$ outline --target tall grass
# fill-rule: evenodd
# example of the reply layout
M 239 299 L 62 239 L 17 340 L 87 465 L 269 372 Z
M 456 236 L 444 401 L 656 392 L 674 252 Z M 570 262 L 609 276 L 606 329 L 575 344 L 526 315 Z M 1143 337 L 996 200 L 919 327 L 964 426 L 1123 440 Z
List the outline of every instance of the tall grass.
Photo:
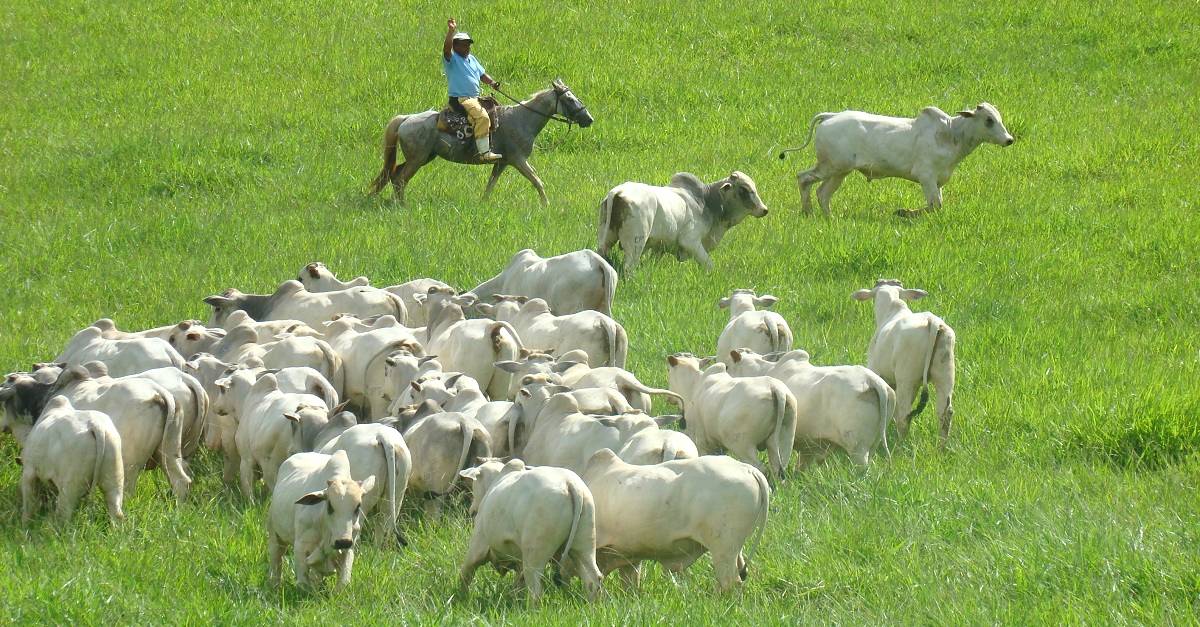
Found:
M 435 522 L 410 516 L 410 547 L 396 552 L 369 533 L 347 595 L 307 594 L 265 586 L 264 506 L 250 506 L 220 485 L 217 458 L 196 459 L 194 502 L 175 508 L 159 473 L 147 473 L 123 524 L 111 529 L 94 498 L 67 528 L 42 520 L 20 525 L 14 442 L 0 445 L 0 614 L 14 622 L 380 621 L 593 622 L 1195 622 L 1200 603 L 1199 392 L 1200 221 L 1196 213 L 1198 13 L 1194 2 L 931 5 L 907 0 L 877 5 L 831 1 L 767 6 L 741 1 L 695 5 L 629 0 L 594 6 L 514 2 L 441 3 L 46 2 L 0 5 L 0 261 L 6 284 L 0 307 L 0 366 L 13 371 L 56 355 L 72 332 L 104 315 L 131 329 L 208 316 L 201 298 L 230 286 L 265 293 L 316 258 L 347 277 L 366 273 L 379 285 L 427 275 L 470 288 L 526 246 L 547 255 L 595 245 L 596 205 L 610 187 L 627 179 L 661 183 L 681 169 L 713 181 L 738 168 L 754 177 L 772 214 L 737 227 L 714 254 L 715 272 L 655 256 L 619 284 L 615 314 L 631 333 L 631 367 L 646 383 L 665 385 L 664 355 L 681 350 L 711 354 L 724 319 L 716 299 L 738 286 L 770 291 L 816 364 L 863 363 L 873 324 L 870 307 L 849 300 L 850 292 L 886 275 L 932 294 L 921 303 L 954 325 L 959 339 L 956 429 L 948 452 L 938 453 L 929 412 L 894 456 L 862 471 L 839 457 L 799 476 L 774 495 L 768 532 L 742 594 L 714 597 L 711 567 L 705 559 L 674 583 L 655 566 L 636 592 L 611 579 L 603 602 L 587 606 L 576 583 L 529 610 L 504 579 L 482 572 L 468 602 L 447 603 L 470 526 L 461 510 Z M 533 158 L 553 203 L 541 210 L 531 187 L 510 169 L 487 204 L 479 200 L 488 170 L 434 162 L 416 174 L 403 209 L 363 191 L 379 166 L 380 133 L 389 116 L 439 106 L 445 95 L 437 54 L 449 9 L 477 41 L 475 53 L 511 93 L 533 93 L 561 75 L 598 119 L 587 131 L 549 125 Z M 891 212 L 922 203 L 915 184 L 850 177 L 837 195 L 831 220 L 801 214 L 793 175 L 810 164 L 811 152 L 776 161 L 779 147 L 798 144 L 813 113 L 850 108 L 908 116 L 931 104 L 952 112 L 985 100 L 997 105 L 1018 142 L 1010 148 L 984 146 L 962 163 L 946 190 L 943 211 L 905 222 Z

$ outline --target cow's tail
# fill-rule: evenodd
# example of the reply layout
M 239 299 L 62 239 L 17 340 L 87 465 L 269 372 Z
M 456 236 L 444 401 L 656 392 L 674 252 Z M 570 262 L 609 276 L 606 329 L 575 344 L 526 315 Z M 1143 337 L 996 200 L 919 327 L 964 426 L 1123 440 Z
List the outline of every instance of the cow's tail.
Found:
M 779 352 L 780 338 L 779 330 L 774 320 L 767 318 L 765 323 L 769 344 L 771 348 L 770 352 Z
M 510 410 L 509 420 L 507 432 L 508 444 L 508 453 L 511 458 L 519 458 L 522 452 L 517 450 L 517 443 L 516 438 L 518 429 L 524 412 Z M 513 408 L 518 407 L 514 404 Z
M 875 390 L 879 401 L 881 438 L 886 452 L 890 457 L 891 453 L 887 438 L 887 430 L 889 422 L 894 414 L 896 402 L 895 393 L 893 389 L 880 377 L 871 372 L 871 385 Z
M 460 422 L 460 430 L 463 440 L 459 461 L 448 489 L 454 487 L 460 479 L 459 471 L 470 468 L 468 461 L 472 447 L 475 442 L 477 430 L 473 427 L 465 422 Z M 483 451 L 480 456 L 487 456 L 490 451 Z
M 317 346 L 322 353 L 324 360 L 328 366 L 329 377 L 329 381 L 334 387 L 340 397 L 344 397 L 346 392 L 345 387 L 345 371 L 343 362 L 341 358 L 326 341 L 317 341 Z
M 802 150 L 811 142 L 815 127 L 819 124 L 836 115 L 836 113 L 826 112 L 819 113 L 813 117 L 809 124 L 807 137 L 804 143 L 800 147 L 792 148 L 787 148 L 780 152 L 779 157 L 781 160 L 785 158 L 787 153 Z
M 601 276 L 604 300 L 596 310 L 606 315 L 611 317 L 612 313 L 612 304 L 614 301 L 618 278 L 616 271 L 607 261 L 601 258 L 601 262 L 599 269 Z
M 767 446 L 771 464 L 779 468 L 780 476 L 781 481 L 787 470 L 793 443 L 790 441 L 784 442 L 784 426 L 787 421 L 789 409 L 787 403 L 787 397 L 772 386 L 772 397 L 775 409 L 775 427 L 773 435 L 775 440 L 774 447 Z M 794 423 L 795 416 L 791 417 Z
M 607 356 L 603 366 L 623 367 L 623 364 L 618 364 L 618 330 L 614 320 L 608 319 L 601 319 L 600 325 L 605 337 L 606 350 Z
M 682 396 L 670 390 L 665 389 L 653 388 L 646 386 L 635 379 L 627 378 L 619 383 L 622 393 L 626 390 L 630 390 L 645 394 L 656 395 L 662 395 L 675 399 L 681 408 L 684 406 L 684 400 Z M 622 394 L 628 397 L 628 394 Z
M 599 217 L 599 223 L 597 247 L 597 252 L 603 257 L 609 253 L 605 245 L 607 241 L 610 229 L 619 228 L 619 224 L 613 218 L 612 214 L 614 202 L 619 193 L 611 190 L 601 202 L 598 209 Z
M 909 413 L 907 417 L 910 421 L 922 412 L 928 401 L 928 382 L 930 370 L 937 344 L 938 337 L 941 332 L 941 325 L 932 319 L 927 318 L 927 330 L 929 338 L 927 354 L 923 365 L 922 376 L 921 393 L 919 401 L 916 407 Z
M 100 487 L 100 481 L 105 463 L 108 450 L 107 439 L 107 435 L 103 425 L 94 420 L 89 420 L 88 429 L 95 441 L 95 456 L 92 475 L 91 484 L 92 489 Z
M 493 363 L 501 361 L 512 361 L 517 359 L 524 346 L 515 328 L 509 322 L 498 321 L 489 326 L 488 335 L 492 343 L 493 351 Z M 513 375 L 493 367 L 491 376 L 488 381 L 479 381 L 480 386 L 486 394 L 493 380 L 498 380 L 507 394 L 510 387 Z M 513 341 L 510 343 L 505 341 L 504 336 L 506 330 Z
M 400 537 L 397 513 L 402 504 L 397 502 L 397 469 L 395 449 L 391 442 L 381 434 L 376 437 L 383 455 L 386 469 L 387 497 L 389 505 L 388 519 L 391 530 L 398 538 Z
M 385 291 L 386 296 L 388 297 L 393 309 L 393 313 L 400 324 L 405 325 L 409 324 L 407 308 L 400 296 L 397 295 L 390 292 Z
M 577 492 L 576 488 L 572 483 L 568 482 L 567 486 L 568 496 L 571 499 L 573 508 L 573 516 L 571 525 L 567 539 L 558 557 L 559 568 L 560 567 L 570 551 L 576 536 L 583 512 L 585 498 Z
M 621 325 L 613 321 L 613 327 L 615 335 L 615 347 L 616 353 L 613 358 L 615 367 L 624 369 L 626 365 L 628 352 L 628 338 L 627 333 Z
M 375 194 L 382 190 L 390 180 L 392 173 L 396 167 L 396 158 L 399 139 L 398 129 L 408 116 L 400 115 L 395 117 L 390 121 L 385 129 L 383 153 L 384 164 L 382 169 L 370 186 L 369 194 Z
M 764 475 L 756 469 L 751 469 L 758 487 L 759 507 L 759 513 L 754 537 L 751 543 L 744 560 L 745 566 L 743 572 L 739 573 L 744 581 L 746 577 L 749 567 L 763 536 L 767 523 L 769 511 L 770 488 Z
M 679 448 L 669 439 L 662 444 L 660 463 L 665 462 L 672 461 L 679 458 L 678 456 L 681 452 Z
M 190 438 L 182 445 L 185 451 L 193 451 L 198 448 L 205 435 L 208 426 L 208 419 L 210 400 L 207 393 L 196 378 L 185 375 L 184 380 L 192 395 L 195 407 L 195 414 L 193 424 L 196 425 L 194 439 Z
M 172 395 L 157 382 L 148 381 L 156 393 L 153 402 L 161 408 L 164 419 L 164 425 L 159 450 L 160 462 L 164 470 L 172 480 L 172 486 L 180 502 L 185 498 L 192 481 L 182 464 L 183 422 L 181 412 Z M 170 476 L 176 474 L 177 478 Z

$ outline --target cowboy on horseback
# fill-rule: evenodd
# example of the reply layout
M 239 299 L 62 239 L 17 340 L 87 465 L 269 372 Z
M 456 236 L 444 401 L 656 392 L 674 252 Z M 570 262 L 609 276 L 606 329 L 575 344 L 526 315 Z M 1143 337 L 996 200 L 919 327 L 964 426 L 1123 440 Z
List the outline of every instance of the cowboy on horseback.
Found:
M 481 82 L 498 89 L 501 83 L 491 78 L 476 57 L 469 52 L 473 41 L 466 32 L 458 32 L 456 20 L 451 17 L 448 21 L 448 30 L 444 41 L 443 54 L 443 68 L 448 81 L 449 99 L 452 108 L 464 110 L 473 128 L 478 158 L 481 162 L 492 163 L 502 160 L 502 156 L 491 151 L 490 140 L 490 118 L 478 100 Z

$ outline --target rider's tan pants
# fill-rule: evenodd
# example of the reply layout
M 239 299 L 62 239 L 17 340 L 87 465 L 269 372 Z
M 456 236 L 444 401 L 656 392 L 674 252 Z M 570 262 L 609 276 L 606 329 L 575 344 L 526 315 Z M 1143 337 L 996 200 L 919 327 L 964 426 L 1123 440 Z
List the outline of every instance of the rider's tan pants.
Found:
M 473 97 L 459 97 L 458 102 L 465 108 L 469 120 L 472 124 L 475 138 L 480 138 L 487 137 L 490 133 L 490 118 L 484 109 L 480 104 L 477 98 Z

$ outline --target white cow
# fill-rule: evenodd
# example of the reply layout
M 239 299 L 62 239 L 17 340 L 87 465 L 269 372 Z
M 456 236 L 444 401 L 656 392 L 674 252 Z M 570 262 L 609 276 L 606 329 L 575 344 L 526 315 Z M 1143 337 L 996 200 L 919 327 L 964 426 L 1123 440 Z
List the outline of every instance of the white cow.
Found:
M 378 390 L 368 390 L 368 403 L 371 409 L 368 413 L 369 420 L 378 420 L 392 413 L 393 404 L 402 403 L 401 399 L 410 388 L 412 383 L 432 373 L 442 372 L 442 366 L 435 356 L 419 357 L 408 351 L 400 350 L 389 354 L 384 361 L 384 371 L 382 387 Z
M 329 343 L 316 337 L 284 334 L 273 340 L 265 343 L 258 343 L 257 334 L 252 325 L 246 324 L 230 330 L 224 339 L 214 346 L 214 355 L 222 361 L 276 369 L 296 367 L 309 367 L 319 372 L 344 399 L 345 371 L 342 359 Z
M 152 337 L 148 338 L 120 339 L 113 340 L 104 338 L 102 329 L 92 326 L 77 332 L 68 345 L 54 361 L 77 365 L 92 361 L 98 361 L 107 365 L 110 373 L 115 377 L 120 377 L 162 367 L 181 367 L 185 359 L 166 340 Z
M 466 596 L 476 568 L 489 562 L 501 573 L 520 570 L 531 604 L 536 604 L 543 593 L 542 574 L 547 564 L 553 560 L 559 564 L 559 572 L 567 575 L 576 574 L 581 580 L 590 601 L 594 601 L 601 591 L 601 575 L 596 563 L 595 505 L 590 492 L 578 475 L 568 470 L 550 467 L 527 468 L 521 459 L 505 462 L 489 460 L 476 467 L 460 471 L 460 476 L 472 481 L 473 499 L 470 512 L 475 515 L 475 523 L 466 557 L 461 570 L 459 595 Z
M 216 326 L 222 325 L 230 314 L 237 310 L 242 310 L 256 320 L 298 320 L 313 328 L 341 313 L 352 313 L 360 317 L 366 317 L 377 314 L 392 314 L 399 320 L 407 320 L 404 303 L 394 294 L 372 287 L 357 287 L 331 292 L 309 292 L 299 281 L 285 281 L 272 295 L 245 294 L 235 289 L 229 289 L 219 295 L 210 296 L 204 299 L 213 309 L 211 325 Z
M 868 465 L 871 451 L 881 440 L 887 450 L 886 428 L 896 405 L 895 391 L 878 375 L 863 366 L 816 366 L 810 363 L 808 353 L 802 349 L 766 357 L 746 349 L 738 349 L 731 353 L 729 371 L 734 377 L 753 376 L 768 376 L 782 381 L 794 394 L 798 402 L 795 447 L 801 468 L 806 462 L 806 453 L 812 449 L 823 449 L 823 443 L 831 443 L 843 449 L 856 464 Z M 825 450 L 816 450 L 814 457 L 822 457 Z
M 399 324 L 390 314 L 377 320 L 377 327 L 364 331 L 359 331 L 353 328 L 358 319 L 348 316 L 326 323 L 324 330 L 326 340 L 341 359 L 344 381 L 341 394 L 359 414 L 368 415 L 373 411 L 368 397 L 380 395 L 385 383 L 385 359 L 397 350 L 405 350 L 418 355 L 422 354 L 422 348 L 412 330 Z
M 657 428 L 655 429 L 643 429 L 630 437 L 616 453 L 626 463 L 638 465 L 650 465 L 680 459 L 688 459 L 700 456 L 695 444 L 685 433 L 668 429 Z
M 323 334 L 318 330 L 299 320 L 277 320 L 257 321 L 244 311 L 239 309 L 234 311 L 227 316 L 222 326 L 226 333 L 241 325 L 249 325 L 256 333 L 256 343 L 266 343 L 275 340 L 280 335 L 285 333 L 298 336 L 307 336 L 322 338 Z M 209 352 L 216 352 L 216 348 L 210 348 Z
M 387 291 L 396 295 L 404 302 L 408 317 L 402 321 L 406 326 L 419 327 L 427 324 L 427 315 L 418 296 L 427 294 L 430 288 L 438 288 L 451 289 L 448 285 L 435 279 L 422 278 L 412 280 L 401 284 L 383 288 Z M 333 291 L 369 285 L 369 278 L 361 276 L 349 281 L 342 281 L 321 262 L 312 262 L 301 269 L 297 279 L 311 292 Z
M 190 458 L 195 452 L 204 436 L 209 413 L 210 398 L 200 382 L 194 377 L 177 368 L 169 367 L 149 370 L 117 379 L 142 378 L 155 381 L 173 396 L 182 427 L 181 454 L 186 459 Z M 94 378 L 109 376 L 106 366 L 100 362 L 89 362 L 84 365 Z
M 514 405 L 515 410 L 509 417 L 507 424 L 508 430 L 505 439 L 511 455 L 524 457 L 526 444 L 545 415 L 549 421 L 556 422 L 568 415 L 577 413 L 590 415 L 614 416 L 635 410 L 618 392 L 609 388 L 588 388 L 577 390 L 555 384 L 551 375 L 527 375 L 522 378 L 522 385 Z M 552 403 L 550 399 L 560 396 L 571 398 L 569 403 L 562 399 Z
M 555 314 L 564 315 L 592 309 L 610 316 L 618 278 L 616 271 L 602 258 L 593 251 L 581 250 L 549 258 L 542 258 L 529 248 L 518 252 L 498 275 L 482 283 L 464 295 L 485 301 L 498 293 L 544 299 Z
M 142 378 L 114 379 L 110 377 L 93 378 L 86 368 L 75 366 L 62 371 L 54 383 L 47 384 L 25 374 L 12 374 L 3 387 L 16 389 L 6 409 L 31 424 L 53 396 L 63 395 L 75 409 L 100 411 L 108 415 L 120 435 L 125 496 L 133 496 L 141 470 L 153 461 L 166 474 L 177 501 L 182 503 L 187 498 L 192 480 L 184 468 L 181 452 L 183 426 L 172 394 L 154 381 Z
M 747 348 L 760 353 L 782 352 L 791 350 L 793 335 L 785 319 L 776 312 L 756 310 L 756 306 L 768 308 L 778 302 L 778 298 L 771 295 L 756 296 L 753 290 L 735 289 L 729 297 L 720 299 L 717 306 L 729 309 L 730 319 L 720 334 L 717 344 L 717 359 L 726 366 L 730 365 L 730 352 L 736 349 Z
M 326 575 L 336 572 L 338 577 L 337 590 L 342 590 L 350 583 L 355 549 L 364 515 L 362 507 L 363 497 L 374 488 L 375 476 L 357 482 L 352 478 L 350 464 L 344 450 L 331 454 L 301 453 L 291 456 L 281 465 L 279 481 L 274 485 L 267 521 L 270 584 L 277 587 L 280 583 L 283 553 L 289 545 L 295 545 L 294 566 L 298 586 L 303 589 L 311 589 Z
M 795 397 L 781 381 L 768 377 L 733 378 L 727 373 L 724 364 L 716 363 L 701 371 L 699 358 L 686 354 L 678 354 L 667 357 L 669 387 L 683 397 L 685 430 L 703 456 L 723 449 L 734 457 L 765 471 L 756 452 L 766 448 L 772 475 L 782 481 L 788 466 L 796 430 L 797 402 Z
M 941 187 L 947 183 L 958 163 L 984 142 L 1007 146 L 1015 141 L 1002 122 L 1000 114 L 994 106 L 985 102 L 952 117 L 934 106 L 924 108 L 916 118 L 889 117 L 858 111 L 816 114 L 810 123 L 808 140 L 800 147 L 785 150 L 779 154 L 782 160 L 788 152 L 803 149 L 815 135 L 816 166 L 797 175 L 804 211 L 811 214 L 810 187 L 820 181 L 817 198 L 826 216 L 830 216 L 830 198 L 848 174 L 856 170 L 864 174 L 868 180 L 893 177 L 903 178 L 921 184 L 927 200 L 926 210 L 940 209 L 942 202 Z M 918 212 L 901 209 L 898 215 L 911 216 Z
M 402 506 L 412 468 L 412 458 L 404 439 L 395 429 L 379 424 L 359 424 L 351 427 L 320 447 L 318 452 L 331 455 L 336 451 L 344 451 L 348 458 L 352 477 L 365 479 L 374 475 L 377 479 L 374 489 L 364 491 L 362 503 L 364 514 L 370 514 L 381 500 L 387 503 L 388 518 L 384 533 L 393 534 L 401 545 L 405 542 L 397 524 L 397 513 Z
M 40 508 L 44 484 L 52 484 L 57 492 L 56 513 L 63 522 L 70 520 L 79 501 L 94 487 L 103 491 L 110 518 L 115 521 L 125 518 L 122 509 L 124 476 L 120 436 L 108 415 L 100 411 L 75 409 L 65 396 L 51 398 L 35 424 L 31 418 L 27 421 L 8 408 L 10 398 L 17 394 L 16 387 L 0 387 L 0 430 L 11 431 L 21 450 L 22 521 L 27 523 Z
M 502 457 L 510 454 L 509 437 L 508 437 L 511 421 L 520 419 L 520 409 L 515 403 L 508 401 L 489 401 L 472 378 L 461 375 L 444 378 L 436 376 L 422 379 L 413 383 L 414 390 L 413 401 L 419 403 L 430 400 L 437 404 L 442 411 L 460 413 L 479 422 L 488 432 L 491 439 L 493 456 Z
M 589 357 L 589 364 L 594 367 L 609 366 L 624 368 L 628 351 L 628 337 L 624 328 L 608 315 L 590 310 L 567 315 L 556 315 L 551 312 L 548 304 L 544 299 L 505 295 L 494 295 L 495 304 L 480 303 L 475 306 L 480 313 L 499 321 L 505 321 L 512 324 L 526 348 L 561 354 L 577 349 L 584 351 Z
M 513 360 L 523 346 L 517 333 L 509 323 L 486 320 L 467 320 L 460 306 L 453 304 L 445 304 L 433 315 L 427 328 L 426 353 L 437 356 L 445 371 L 463 372 L 477 381 L 481 390 L 494 399 L 506 399 L 511 383 L 511 376 L 496 367 L 495 362 Z
M 206 328 L 197 320 L 184 320 L 177 324 L 135 332 L 120 331 L 113 320 L 103 317 L 91 325 L 101 329 L 103 337 L 107 339 L 123 339 L 156 338 L 165 340 L 183 356 L 187 357 L 196 353 L 206 351 L 225 335 L 225 330 L 218 328 Z
M 912 312 L 905 301 L 919 299 L 929 295 L 924 290 L 906 289 L 897 280 L 879 280 L 872 289 L 862 289 L 851 294 L 856 301 L 874 300 L 875 330 L 868 349 L 868 367 L 882 377 L 896 391 L 895 422 L 901 440 L 906 436 L 911 419 L 922 411 L 928 399 L 928 384 L 932 381 L 937 393 L 936 408 L 940 423 L 940 445 L 944 448 L 948 440 L 953 414 L 952 398 L 955 379 L 955 332 L 941 318 L 929 312 Z M 919 387 L 920 401 L 915 409 L 911 409 Z
M 601 450 L 592 456 L 581 476 L 591 491 L 596 504 L 597 560 L 601 573 L 606 575 L 619 567 L 626 576 L 633 575 L 642 560 L 655 560 L 673 572 L 681 572 L 705 552 L 711 553 L 718 591 L 730 591 L 747 578 L 749 564 L 767 523 L 770 492 L 766 478 L 754 467 L 723 456 L 706 456 L 646 466 L 627 464 L 610 450 Z M 755 538 L 746 556 L 741 550 L 753 533 Z
M 486 429 L 476 420 L 457 412 L 441 412 L 431 400 L 402 413 L 393 423 L 402 434 L 412 454 L 413 470 L 409 479 L 409 494 L 435 496 L 425 504 L 435 515 L 440 509 L 441 501 L 457 484 L 459 471 L 471 467 L 473 459 L 492 457 L 490 437 Z
M 651 395 L 665 395 L 670 402 L 678 404 L 683 400 L 673 391 L 646 386 L 632 373 L 617 367 L 605 367 L 591 368 L 588 364 L 589 356 L 576 349 L 556 359 L 551 355 L 537 351 L 526 351 L 521 352 L 521 361 L 498 362 L 496 367 L 514 374 L 513 386 L 510 391 L 510 398 L 514 398 L 520 386 L 519 382 L 525 375 L 552 374 L 559 376 L 558 382 L 574 389 L 607 388 L 615 390 L 625 397 L 632 408 L 648 412 L 651 408 Z
M 599 224 L 598 249 L 600 256 L 607 258 L 613 245 L 619 243 L 625 254 L 624 271 L 631 271 L 637 266 L 644 249 L 671 251 L 681 260 L 690 255 L 707 270 L 714 268 L 708 253 L 717 247 L 727 231 L 744 220 L 747 215 L 762 218 L 769 211 L 759 196 L 755 183 L 748 175 L 735 170 L 729 177 L 706 184 L 689 172 L 676 173 L 665 188 L 636 182 L 626 182 L 610 190 L 599 206 Z

